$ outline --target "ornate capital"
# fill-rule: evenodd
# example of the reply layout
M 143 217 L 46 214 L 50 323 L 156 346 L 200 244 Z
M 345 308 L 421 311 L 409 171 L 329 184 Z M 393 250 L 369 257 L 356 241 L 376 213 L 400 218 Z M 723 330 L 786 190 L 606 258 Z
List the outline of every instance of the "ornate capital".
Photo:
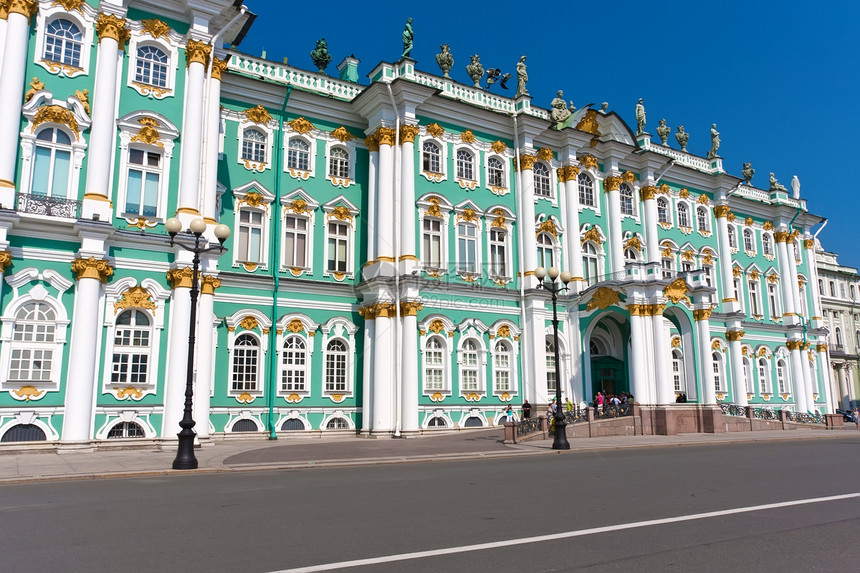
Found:
M 76 275 L 77 280 L 88 278 L 96 279 L 103 283 L 113 274 L 113 269 L 107 260 L 99 260 L 92 257 L 88 259 L 75 259 L 72 264 L 72 270 Z
M 363 317 L 366 321 L 375 320 L 375 314 L 373 309 L 373 305 L 365 307 L 361 307 L 358 309 L 359 315 Z
M 649 306 L 649 314 L 652 316 L 661 316 L 666 308 L 666 304 L 653 304 Z
M 375 133 L 368 136 L 364 139 L 364 142 L 370 152 L 378 152 L 379 148 L 379 144 Z
M 208 66 L 209 58 L 212 47 L 208 44 L 204 42 L 191 39 L 186 43 L 186 65 L 189 66 L 194 63 L 198 63 L 206 67 Z
M 604 179 L 603 183 L 605 192 L 614 191 L 618 190 L 623 180 L 619 177 L 615 176 L 611 176 Z
M 221 60 L 213 56 L 213 64 L 212 68 L 211 77 L 220 81 L 222 77 L 223 72 L 227 69 L 228 60 Z
M 384 126 L 377 129 L 374 135 L 378 145 L 386 145 L 391 146 L 395 145 L 396 139 L 396 133 L 394 128 Z
M 775 232 L 773 233 L 774 239 L 777 243 L 783 243 L 788 241 L 789 239 L 789 233 L 780 231 L 779 232 Z
M 650 305 L 644 304 L 628 304 L 625 309 L 629 312 L 631 316 L 650 316 Z
M 828 348 L 827 344 L 819 344 L 816 346 L 816 350 L 819 352 L 825 352 L 829 349 Z
M 643 201 L 647 200 L 654 199 L 657 193 L 658 189 L 654 186 L 649 185 L 641 188 L 640 191 L 640 197 Z
M 694 320 L 697 321 L 709 320 L 712 310 L 710 309 L 697 309 L 693 311 Z
M 420 130 L 418 126 L 405 124 L 400 127 L 400 137 L 401 143 L 414 143 L 415 138 L 419 133 Z
M 727 217 L 730 212 L 730 207 L 727 205 L 718 205 L 714 207 L 715 218 L 720 218 Z
M 11 252 L 7 251 L 0 251 L 0 272 L 2 272 L 11 264 L 12 258 Z
M 745 336 L 745 332 L 742 330 L 731 330 L 726 332 L 726 339 L 731 342 L 734 341 L 739 341 Z
M 581 171 L 579 167 L 575 166 L 569 165 L 557 169 L 558 178 L 560 182 L 574 181 Z
M 129 37 L 129 29 L 126 27 L 127 21 L 111 14 L 101 13 L 97 19 L 95 27 L 100 40 L 107 38 L 114 39 L 122 50 Z
M 401 315 L 406 316 L 417 316 L 418 311 L 423 310 L 423 304 L 418 302 L 401 302 Z
M 799 350 L 803 348 L 804 344 L 802 340 L 790 340 L 786 342 L 786 346 L 790 351 Z
M 193 270 L 189 267 L 185 267 L 180 269 L 172 269 L 167 271 L 166 276 L 169 283 L 172 289 L 179 288 L 192 288 Z
M 811 249 L 810 250 L 814 248 L 814 240 L 812 239 L 804 239 L 803 244 L 804 248 L 809 249 Z
M 5 4 L 7 9 L 7 14 L 18 13 L 28 18 L 28 21 L 38 10 L 38 3 L 34 0 L 9 0 L 3 4 Z
M 537 159 L 536 156 L 528 154 L 521 154 L 519 159 L 520 169 L 524 171 L 533 169 L 532 168 Z
M 201 275 L 201 294 L 214 294 L 214 291 L 221 286 L 221 280 L 215 276 L 211 275 Z

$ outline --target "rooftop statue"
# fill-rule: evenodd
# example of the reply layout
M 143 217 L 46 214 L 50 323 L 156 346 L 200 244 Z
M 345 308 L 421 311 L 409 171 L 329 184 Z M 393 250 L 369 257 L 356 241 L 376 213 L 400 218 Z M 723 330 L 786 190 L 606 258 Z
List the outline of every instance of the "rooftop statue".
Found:
M 670 134 L 671 130 L 666 124 L 666 119 L 664 118 L 659 120 L 659 124 L 656 130 L 657 133 L 662 145 L 666 146 L 669 134 Z
M 635 113 L 637 124 L 637 130 L 636 135 L 640 135 L 644 133 L 645 126 L 646 122 L 646 116 L 645 109 L 643 103 L 643 99 L 639 98 L 638 102 L 635 108 Z
M 526 57 L 525 55 L 521 55 L 520 59 L 516 66 L 517 80 L 517 90 L 514 98 L 525 95 L 525 97 L 529 95 L 526 88 L 527 80 L 528 82 L 527 68 L 525 63 Z
M 476 54 L 470 57 L 471 61 L 469 65 L 466 66 L 467 73 L 472 80 L 475 88 L 481 88 L 480 83 L 484 73 L 484 69 L 479 60 L 479 55 Z
M 603 102 L 601 105 L 600 112 L 604 114 L 608 111 L 609 102 Z
M 781 185 L 776 178 L 773 172 L 770 172 L 769 181 L 770 185 L 768 190 L 772 192 L 775 191 L 780 191 L 787 192 L 786 186 Z
M 754 175 L 755 171 L 751 166 L 750 162 L 743 163 L 742 173 L 744 180 L 745 185 L 749 185 Z
M 800 199 L 800 189 L 801 185 L 798 177 L 795 174 L 791 180 L 792 196 L 795 199 Z
M 438 65 L 442 71 L 444 78 L 450 79 L 449 73 L 453 65 L 454 61 L 452 54 L 450 52 L 449 44 L 446 43 L 440 46 L 441 52 L 435 56 Z
M 572 110 L 569 109 L 563 98 L 563 91 L 558 89 L 557 96 L 552 100 L 551 104 L 550 119 L 552 123 L 552 128 L 560 130 L 564 123 L 572 114 Z
M 402 36 L 403 45 L 403 49 L 402 58 L 406 58 L 410 57 L 411 52 L 413 48 L 413 44 L 414 34 L 412 24 L 413 19 L 409 17 L 405 26 Z
M 681 151 L 686 152 L 686 150 L 689 138 L 689 134 L 684 131 L 684 125 L 679 125 L 675 137 L 679 145 L 680 145 Z
M 720 145 L 719 133 L 716 128 L 716 124 L 714 123 L 711 128 L 711 147 L 707 154 L 707 159 L 712 159 L 717 157 L 717 151 Z
M 328 64 L 331 62 L 332 58 L 327 49 L 327 44 L 326 39 L 322 38 L 316 42 L 316 47 L 310 54 L 311 58 L 315 66 L 317 66 L 319 73 L 323 73 Z

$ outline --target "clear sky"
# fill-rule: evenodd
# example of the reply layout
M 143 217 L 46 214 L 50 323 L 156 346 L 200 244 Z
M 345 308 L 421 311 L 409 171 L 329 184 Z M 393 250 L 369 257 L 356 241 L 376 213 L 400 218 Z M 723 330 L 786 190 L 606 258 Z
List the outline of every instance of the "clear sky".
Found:
M 690 136 L 688 151 L 704 156 L 710 146 L 709 126 L 716 122 L 722 143 L 719 151 L 725 170 L 739 177 L 743 161 L 750 161 L 756 172 L 752 185 L 767 189 L 770 171 L 787 187 L 795 173 L 802 183 L 801 193 L 810 211 L 829 219 L 819 238 L 826 250 L 837 252 L 842 265 L 860 267 L 860 247 L 857 240 L 860 191 L 857 174 L 860 154 L 860 1 L 808 0 L 639 1 L 534 3 L 503 0 L 494 3 L 442 0 L 419 2 L 283 2 L 279 0 L 245 0 L 247 7 L 259 15 L 239 50 L 258 57 L 264 49 L 269 59 L 313 71 L 310 55 L 318 38 L 325 37 L 333 59 L 326 72 L 337 77 L 336 65 L 351 54 L 360 59 L 360 82 L 379 61 L 395 62 L 403 52 L 401 36 L 407 17 L 412 17 L 416 43 L 412 54 L 419 70 L 441 75 L 434 57 L 442 43 L 449 43 L 455 60 L 451 75 L 456 81 L 471 83 L 465 69 L 471 54 L 479 54 L 484 68 L 498 68 L 513 75 L 520 54 L 527 55 L 530 94 L 534 105 L 547 108 L 559 88 L 576 107 L 605 101 L 635 129 L 634 108 L 638 98 L 643 97 L 647 115 L 646 130 L 659 142 L 655 129 L 661 117 L 673 128 L 682 123 Z M 507 92 L 493 85 L 492 92 L 512 96 L 517 82 L 511 81 Z M 672 135 L 668 143 L 678 148 Z

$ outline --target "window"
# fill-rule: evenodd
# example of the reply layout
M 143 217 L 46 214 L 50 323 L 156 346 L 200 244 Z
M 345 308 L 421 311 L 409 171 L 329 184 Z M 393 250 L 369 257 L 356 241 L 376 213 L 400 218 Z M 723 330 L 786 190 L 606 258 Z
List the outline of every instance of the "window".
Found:
M 710 223 L 708 210 L 704 206 L 699 206 L 696 211 L 697 215 L 697 219 L 698 231 L 706 233 L 710 232 Z
M 755 252 L 754 245 L 753 235 L 752 230 L 746 228 L 743 232 L 744 246 L 745 250 L 750 253 Z
M 579 193 L 580 205 L 596 206 L 594 191 L 594 186 L 592 178 L 582 172 L 577 178 Z
M 343 273 L 347 272 L 348 253 L 348 237 L 349 239 L 348 225 L 343 222 L 329 222 L 328 227 L 327 262 L 327 271 Z
M 702 265 L 702 269 L 705 275 L 705 281 L 708 287 L 715 287 L 714 274 L 714 267 L 711 265 Z
M 487 168 L 488 185 L 491 187 L 502 188 L 506 187 L 505 182 L 504 166 L 501 160 L 495 157 L 490 157 L 487 162 L 488 170 Z
M 480 363 L 477 343 L 471 339 L 467 339 L 463 344 L 461 352 L 460 388 L 461 392 L 475 392 L 480 390 L 479 379 L 479 369 Z
M 248 209 L 241 209 L 239 215 L 239 225 L 237 255 L 237 260 L 244 262 L 260 263 L 262 254 L 263 218 L 263 211 Z
M 423 170 L 427 172 L 436 173 L 442 173 L 441 160 L 441 149 L 439 145 L 432 141 L 425 141 L 423 144 Z
M 624 256 L 625 262 L 636 262 L 638 259 L 638 251 L 631 247 L 627 247 L 624 252 Z
M 728 235 L 729 247 L 732 249 L 737 249 L 737 242 L 736 231 L 734 225 L 728 225 Z
M 845 286 L 844 284 L 840 284 L 840 295 L 843 299 L 847 298 L 846 295 L 846 291 Z
M 761 316 L 761 304 L 759 290 L 758 280 L 749 280 L 748 282 L 750 305 L 750 314 L 754 316 Z
M 677 207 L 678 219 L 678 223 L 679 227 L 691 228 L 689 213 L 689 207 L 684 203 L 679 203 Z
M 77 68 L 81 67 L 81 53 L 83 41 L 83 37 L 78 27 L 73 23 L 64 19 L 55 19 L 48 24 L 45 33 L 45 42 L 44 59 L 60 63 Z
M 132 438 L 145 437 L 145 433 L 140 425 L 134 422 L 120 422 L 111 428 L 107 435 L 107 439 L 124 438 Z
M 506 249 L 507 233 L 505 230 L 497 228 L 491 228 L 489 241 L 490 249 L 490 275 L 494 277 L 508 277 L 507 256 L 507 247 Z
M 345 418 L 341 417 L 333 417 L 327 422 L 326 427 L 327 430 L 340 430 L 349 429 L 349 423 Z
M 458 248 L 457 271 L 463 273 L 477 273 L 477 226 L 473 224 L 465 222 L 460 222 L 457 226 L 457 240 Z
M 770 393 L 770 381 L 768 363 L 764 356 L 758 359 L 758 373 L 760 388 L 760 393 L 765 394 Z
M 773 256 L 773 251 L 772 240 L 771 235 L 767 233 L 762 233 L 762 251 L 765 256 Z
M 266 154 L 267 138 L 265 134 L 258 129 L 254 128 L 246 128 L 243 133 L 242 146 L 242 159 L 248 161 L 259 163 L 266 163 Z
M 856 297 L 855 285 L 851 284 L 849 287 L 850 299 L 855 301 Z
M 744 356 L 743 361 L 743 365 L 745 386 L 747 394 L 753 394 L 753 386 L 751 366 L 750 360 Z
M 672 367 L 674 390 L 677 394 L 686 390 L 684 366 L 684 362 L 682 353 L 676 349 L 672 351 Z
M 724 381 L 723 370 L 722 357 L 720 352 L 714 352 L 712 355 L 712 366 L 713 370 L 715 391 L 719 393 L 724 391 L 723 382 Z
M 775 319 L 781 316 L 779 309 L 777 289 L 777 284 L 769 282 L 767 286 L 768 300 L 769 310 L 771 319 Z
M 583 246 L 583 271 L 585 275 L 584 279 L 587 281 L 592 281 L 591 284 L 598 278 L 598 257 L 595 245 L 591 242 L 586 242 Z
M 776 368 L 778 387 L 778 391 L 781 395 L 787 393 L 787 370 L 785 361 L 781 359 L 778 359 Z
M 300 336 L 290 336 L 285 341 L 283 346 L 282 361 L 282 367 L 281 390 L 284 392 L 304 392 L 306 389 L 306 377 L 307 351 L 305 342 Z
M 657 199 L 657 210 L 658 222 L 665 224 L 670 224 L 669 218 L 669 214 L 668 201 L 664 198 L 661 197 Z
M 349 152 L 345 149 L 341 147 L 335 147 L 330 150 L 329 167 L 329 175 L 336 178 L 345 179 L 349 179 Z
M 429 268 L 441 268 L 442 240 L 442 234 L 441 230 L 442 224 L 442 220 L 426 218 L 423 221 L 422 254 L 425 266 Z
M 65 198 L 69 196 L 69 186 L 71 171 L 71 138 L 64 132 L 57 128 L 47 128 L 40 131 L 35 139 L 33 167 L 30 190 L 30 194 L 60 198 Z
M 633 190 L 627 183 L 620 185 L 620 196 L 621 214 L 632 216 L 634 215 L 634 203 Z
M 428 427 L 439 427 L 443 428 L 447 427 L 447 423 L 445 419 L 439 416 L 435 416 L 428 421 Z
M 475 180 L 474 171 L 474 155 L 465 149 L 458 149 L 456 155 L 456 160 L 457 178 L 471 181 Z
M 308 220 L 303 217 L 289 215 L 285 217 L 285 235 L 284 246 L 285 256 L 284 265 L 287 267 L 296 267 L 303 268 L 307 267 Z
M 557 387 L 556 369 L 555 348 L 554 342 L 549 339 L 545 339 L 545 359 L 546 369 L 547 391 L 550 392 L 555 392 Z
M 114 338 L 111 383 L 118 384 L 146 384 L 148 380 L 150 351 L 152 337 L 151 324 L 147 315 L 139 310 L 125 310 L 117 317 Z
M 843 341 L 842 332 L 841 328 L 837 326 L 835 329 L 835 339 L 837 347 L 841 347 L 843 345 Z
M 161 172 L 161 161 L 162 157 L 159 152 L 129 148 L 128 161 L 125 214 L 146 217 L 155 217 L 157 213 Z
M 289 140 L 288 149 L 288 157 L 287 164 L 288 168 L 300 171 L 309 171 L 310 161 L 310 147 L 308 143 L 302 139 L 298 138 L 293 138 Z
M 230 432 L 254 432 L 258 431 L 258 426 L 253 420 L 249 419 L 240 419 L 235 422 L 231 428 Z
M 834 280 L 829 282 L 830 290 L 830 296 L 835 297 L 836 297 L 836 288 Z
M 330 340 L 326 348 L 325 371 L 325 392 L 345 392 L 347 389 L 347 346 L 343 340 L 339 339 Z
M 259 356 L 260 354 L 258 341 L 253 335 L 245 333 L 237 337 L 234 344 L 232 362 L 232 389 L 235 392 L 252 391 L 257 391 L 257 383 Z
M 532 168 L 534 184 L 534 195 L 540 197 L 552 197 L 551 186 L 551 179 L 549 170 L 547 166 L 540 162 L 536 162 Z
M 47 437 L 44 431 L 38 426 L 34 424 L 16 424 L 10 428 L 4 433 L 0 442 L 6 443 L 17 442 L 40 441 L 46 441 Z
M 444 359 L 446 351 L 444 343 L 436 335 L 427 340 L 424 355 L 424 382 L 426 391 L 439 391 L 445 389 L 444 382 L 444 376 L 445 364 Z
M 741 286 L 741 281 L 740 277 L 735 277 L 733 280 L 733 285 L 735 297 L 742 308 L 743 308 L 743 302 L 744 298 Z
M 135 81 L 140 83 L 162 88 L 167 88 L 168 84 L 168 69 L 169 59 L 167 54 L 159 48 L 149 45 L 145 45 L 137 48 L 137 55 L 135 67 Z
M 50 383 L 52 379 L 54 360 L 54 354 L 57 349 L 55 344 L 56 316 L 54 309 L 50 305 L 37 301 L 25 304 L 17 311 L 12 334 L 10 370 L 7 380 L 11 382 Z
M 688 273 L 693 271 L 694 270 L 694 266 L 693 262 L 689 261 L 682 261 L 681 264 L 681 268 L 682 272 Z
M 824 295 L 826 294 L 825 291 L 824 283 L 822 279 L 819 279 L 818 281 L 819 291 L 820 295 Z
M 662 277 L 665 279 L 671 279 L 674 275 L 674 259 L 671 257 L 665 257 L 665 256 L 661 259 L 661 263 Z
M 495 346 L 493 359 L 494 373 L 494 392 L 499 393 L 508 392 L 512 390 L 512 352 L 510 344 L 504 340 L 499 340 Z
M 541 232 L 537 238 L 537 244 L 538 254 L 537 261 L 538 265 L 548 269 L 554 265 L 554 242 L 551 236 L 545 232 Z

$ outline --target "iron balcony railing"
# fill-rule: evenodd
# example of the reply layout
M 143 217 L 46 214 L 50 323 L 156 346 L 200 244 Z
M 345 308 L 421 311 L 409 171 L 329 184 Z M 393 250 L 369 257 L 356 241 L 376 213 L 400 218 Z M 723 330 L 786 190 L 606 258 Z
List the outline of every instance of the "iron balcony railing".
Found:
M 76 200 L 69 199 L 36 194 L 22 194 L 18 194 L 18 211 L 27 213 L 71 219 L 78 219 L 80 215 L 81 202 Z
M 719 403 L 720 407 L 723 414 L 738 417 L 748 417 L 748 413 L 751 409 L 753 413 L 753 418 L 765 420 L 779 420 L 779 412 L 769 408 L 756 408 L 752 406 L 740 406 L 736 404 L 728 403 Z M 817 413 L 794 412 L 786 410 L 781 410 L 785 412 L 786 420 L 794 422 L 824 424 L 825 422 L 825 417 Z

